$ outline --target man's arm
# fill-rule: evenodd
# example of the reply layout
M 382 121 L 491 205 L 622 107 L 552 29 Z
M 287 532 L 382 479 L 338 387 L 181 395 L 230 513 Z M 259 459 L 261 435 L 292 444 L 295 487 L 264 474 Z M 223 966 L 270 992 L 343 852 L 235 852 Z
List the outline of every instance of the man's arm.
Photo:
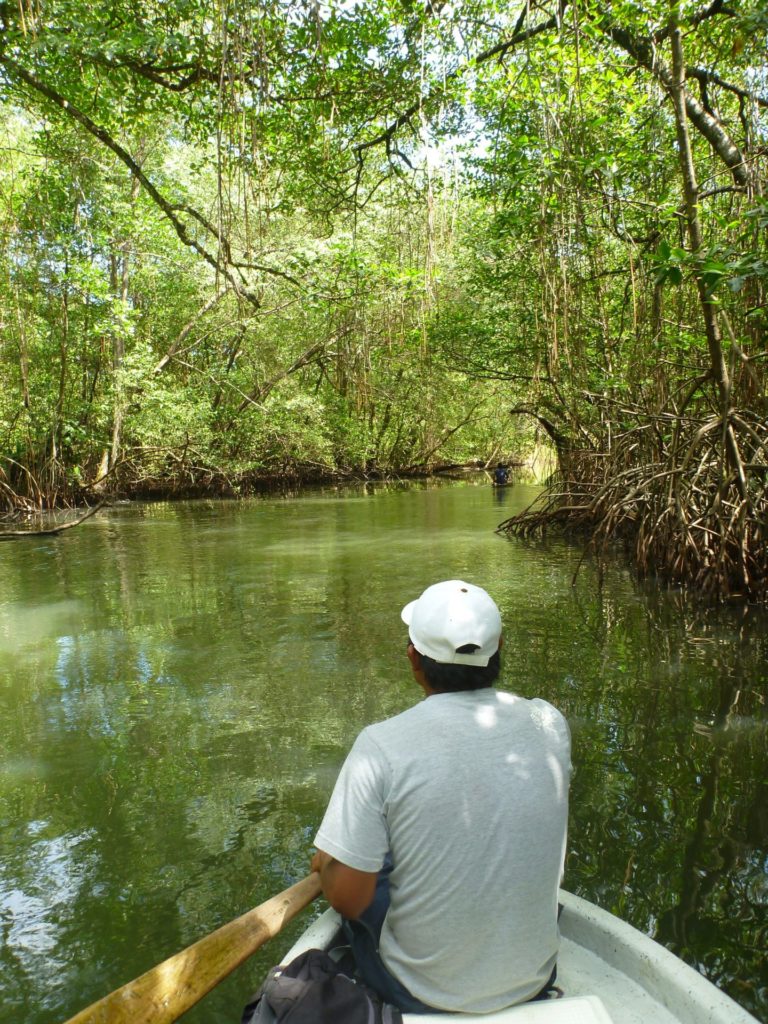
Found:
M 333 908 L 345 918 L 356 919 L 373 902 L 378 874 L 374 872 L 364 872 L 345 865 L 322 850 L 318 850 L 312 858 L 310 869 L 319 872 L 323 893 Z

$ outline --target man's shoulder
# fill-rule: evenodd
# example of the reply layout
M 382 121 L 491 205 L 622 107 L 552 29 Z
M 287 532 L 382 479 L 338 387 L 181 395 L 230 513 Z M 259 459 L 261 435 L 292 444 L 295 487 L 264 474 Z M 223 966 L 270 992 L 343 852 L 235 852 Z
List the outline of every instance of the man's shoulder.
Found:
M 526 698 L 504 691 L 497 691 L 497 698 L 501 707 L 508 706 L 512 714 L 522 715 L 528 721 L 541 730 L 567 739 L 569 735 L 569 728 L 565 717 L 560 710 L 543 698 Z
M 565 720 L 565 717 L 559 709 L 544 698 L 536 697 L 529 701 L 533 713 L 537 714 L 546 718 L 555 719 L 560 719 Z
M 570 729 L 566 719 L 562 712 L 549 702 L 541 698 L 534 698 L 530 703 L 530 714 L 535 725 L 544 733 L 548 735 L 559 745 L 570 746 Z
M 363 733 L 395 730 L 405 724 L 423 717 L 426 701 L 419 701 L 419 702 L 387 718 L 371 724 L 367 726 L 363 729 Z
M 546 714 L 562 718 L 564 717 L 560 711 L 546 699 L 539 697 L 524 697 L 513 692 L 500 689 L 494 690 L 498 701 L 502 703 L 511 704 L 516 704 L 534 714 Z
M 424 720 L 426 701 L 422 701 L 393 716 L 368 725 L 358 734 L 358 743 L 370 742 L 378 746 L 382 746 L 405 735 L 413 729 L 418 729 Z

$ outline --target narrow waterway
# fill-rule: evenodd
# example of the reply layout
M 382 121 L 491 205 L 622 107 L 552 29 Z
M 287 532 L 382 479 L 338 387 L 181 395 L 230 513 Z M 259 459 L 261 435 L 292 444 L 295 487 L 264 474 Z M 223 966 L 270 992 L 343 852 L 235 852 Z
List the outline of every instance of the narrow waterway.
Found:
M 494 535 L 494 526 L 532 498 L 533 490 L 519 485 L 496 494 L 485 482 L 319 491 L 247 501 L 116 506 L 59 537 L 0 545 L 0 1022 L 53 1024 L 306 874 L 313 833 L 345 753 L 362 725 L 398 712 L 420 698 L 408 671 L 400 607 L 435 580 L 462 576 L 489 589 L 505 620 L 504 686 L 527 696 L 542 695 L 562 709 L 572 725 L 575 764 L 566 887 L 623 916 L 694 964 L 762 1020 L 768 1020 L 768 924 L 768 620 L 764 612 L 739 608 L 702 610 L 682 596 L 635 585 L 623 565 L 579 564 L 579 551 L 561 542 L 528 544 Z M 232 1024 L 268 965 L 277 961 L 306 916 L 183 1019 L 196 1024 Z

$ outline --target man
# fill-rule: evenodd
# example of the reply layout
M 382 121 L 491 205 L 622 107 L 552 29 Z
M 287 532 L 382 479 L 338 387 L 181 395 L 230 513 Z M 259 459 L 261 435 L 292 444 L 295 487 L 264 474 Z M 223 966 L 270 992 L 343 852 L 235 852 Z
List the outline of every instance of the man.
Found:
M 401 714 L 362 730 L 344 764 L 316 838 L 312 869 L 320 872 L 324 895 L 343 916 L 361 976 L 387 1001 L 413 1013 L 433 1009 L 483 1013 L 535 998 L 553 981 L 558 945 L 557 890 L 564 862 L 571 738 L 564 717 L 546 701 L 524 699 L 492 687 L 500 671 L 501 619 L 497 606 L 483 589 L 459 580 L 436 583 L 402 610 L 402 619 L 409 626 L 408 660 L 426 699 Z

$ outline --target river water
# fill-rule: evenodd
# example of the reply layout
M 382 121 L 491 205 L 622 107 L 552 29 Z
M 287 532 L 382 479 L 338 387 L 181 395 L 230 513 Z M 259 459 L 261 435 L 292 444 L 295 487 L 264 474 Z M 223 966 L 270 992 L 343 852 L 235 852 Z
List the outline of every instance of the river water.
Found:
M 503 686 L 527 696 L 541 695 L 562 709 L 572 725 L 575 765 L 566 887 L 614 911 L 697 966 L 761 1019 L 768 1020 L 766 964 L 768 884 L 768 618 L 758 609 L 701 609 L 682 596 L 635 584 L 620 560 L 601 568 L 564 542 L 526 543 L 495 535 L 494 526 L 534 497 L 525 485 L 497 493 L 478 479 L 463 482 L 316 491 L 244 501 L 115 506 L 61 536 L 0 545 L 0 1022 L 53 1024 L 296 880 L 307 872 L 311 840 L 344 755 L 360 727 L 408 707 L 420 698 L 408 670 L 400 607 L 433 581 L 457 576 L 485 586 L 498 601 L 505 623 Z M 198 1024 L 234 1024 L 247 997 L 307 919 L 307 913 L 183 1019 Z

